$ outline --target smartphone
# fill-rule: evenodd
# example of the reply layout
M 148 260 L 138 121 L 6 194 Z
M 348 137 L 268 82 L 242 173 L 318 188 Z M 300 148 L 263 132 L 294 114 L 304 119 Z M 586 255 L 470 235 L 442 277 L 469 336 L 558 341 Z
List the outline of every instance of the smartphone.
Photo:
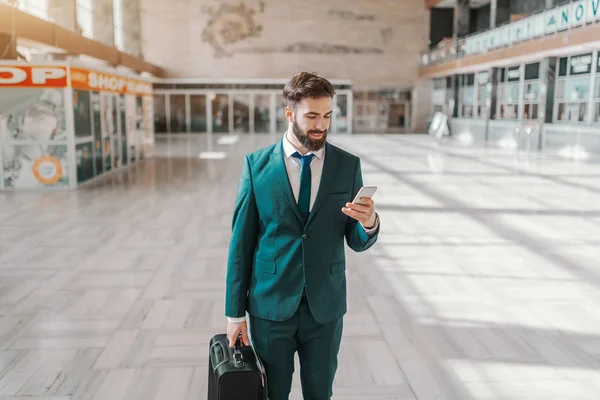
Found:
M 376 192 L 378 187 L 376 186 L 363 186 L 359 191 L 353 201 L 354 205 L 355 204 L 365 205 L 360 201 L 361 196 L 362 197 L 372 198 L 375 193 Z

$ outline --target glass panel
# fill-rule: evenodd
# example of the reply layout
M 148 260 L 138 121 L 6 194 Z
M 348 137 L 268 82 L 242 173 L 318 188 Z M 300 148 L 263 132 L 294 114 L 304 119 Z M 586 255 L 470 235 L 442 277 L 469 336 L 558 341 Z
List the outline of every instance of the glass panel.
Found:
M 589 104 L 585 103 L 580 103 L 579 106 L 578 113 L 578 117 L 577 121 L 579 122 L 583 122 L 587 120 L 588 115 L 587 111 L 588 107 L 586 106 Z
M 473 106 L 471 105 L 465 105 L 464 104 L 463 109 L 462 117 L 467 118 L 472 118 L 473 116 Z
M 518 111 L 518 106 L 513 104 L 514 105 L 510 105 L 504 104 L 502 105 L 501 106 L 501 113 L 500 118 L 503 119 L 516 119 L 518 115 L 517 113 Z
M 389 114 L 388 127 L 391 128 L 404 128 L 405 124 L 405 114 L 406 116 L 405 104 L 390 104 L 389 110 Z
M 566 76 L 567 74 L 568 63 L 568 59 L 566 56 L 565 58 L 561 58 L 559 64 L 559 76 Z
M 595 105 L 595 114 L 594 121 L 598 123 L 600 123 L 600 102 L 597 102 Z
M 254 100 L 254 131 L 258 133 L 268 133 L 270 130 L 270 94 L 256 94 Z
M 118 168 L 121 164 L 120 159 L 120 148 L 119 129 L 119 125 L 118 116 L 119 112 L 117 100 L 117 95 L 109 95 L 110 119 L 110 132 L 112 147 L 113 148 L 112 153 L 112 164 L 114 168 Z
M 167 131 L 166 103 L 166 95 L 153 95 L 154 103 L 154 127 L 155 133 L 166 133 Z
M 93 38 L 93 21 L 91 0 L 77 0 L 77 7 L 76 11 L 77 19 L 77 23 L 82 32 L 82 35 L 89 38 Z
M 112 119 L 112 113 L 110 109 L 110 95 L 105 93 L 100 94 L 101 104 L 102 133 L 103 158 L 104 168 L 105 172 L 112 170 L 112 158 L 110 140 L 110 133 L 112 130 L 110 126 Z
M 524 107 L 524 113 L 523 118 L 526 120 L 533 120 L 537 119 L 538 109 L 538 105 L 536 104 L 525 104 Z
M 75 137 L 87 137 L 92 136 L 92 127 L 90 104 L 90 92 L 81 90 L 73 90 L 73 101 L 74 115 Z
M 192 133 L 196 133 L 207 132 L 206 95 L 190 95 L 190 129 Z
M 599 73 L 596 77 L 595 88 L 595 98 L 599 98 L 600 100 L 600 75 Z
M 94 129 L 94 135 L 93 156 L 95 161 L 94 164 L 94 174 L 97 175 L 101 174 L 104 170 L 103 165 L 103 145 L 101 123 L 101 100 L 99 92 L 92 92 L 91 96 L 92 110 L 92 121 Z
M 335 111 L 336 131 L 342 133 L 348 133 L 348 108 L 347 110 L 348 96 L 345 94 L 341 94 L 336 96 L 337 98 L 335 107 Z M 400 126 L 404 126 L 404 124 L 400 122 Z M 402 115 L 402 119 L 405 117 Z
M 473 105 L 474 103 L 474 87 L 465 87 L 463 90 L 463 96 L 462 101 L 464 105 Z
M 564 80 L 559 80 L 561 81 L 557 81 L 556 86 L 555 92 L 556 94 L 556 98 L 557 100 L 561 100 L 564 99 Z
M 288 121 L 285 116 L 285 112 L 286 104 L 283 98 L 283 95 L 279 94 L 276 98 L 276 129 L 277 133 L 283 133 L 287 131 L 288 127 Z
M 566 100 L 573 102 L 579 100 L 587 100 L 589 95 L 590 85 L 590 77 L 589 76 L 585 77 L 576 77 L 568 78 L 565 82 L 565 92 Z
M 170 132 L 175 134 L 184 133 L 187 131 L 186 126 L 186 114 L 185 99 L 185 95 L 169 95 L 170 107 Z
M 233 125 L 234 123 L 233 130 L 234 132 L 245 133 L 250 133 L 250 94 L 237 94 L 233 96 L 233 112 L 234 118 Z
M 536 101 L 538 100 L 539 96 L 540 83 L 539 82 L 535 82 L 533 83 L 527 83 L 525 84 L 525 88 L 524 99 L 529 102 Z
M 566 110 L 566 104 L 562 103 L 561 102 L 558 106 L 558 115 L 556 116 L 556 120 L 561 121 L 565 121 L 569 118 L 568 117 Z
M 530 80 L 539 79 L 539 75 L 540 63 L 538 62 L 539 63 L 527 64 L 525 67 L 525 80 Z
M 225 133 L 229 132 L 229 111 L 228 94 L 214 94 L 213 97 L 212 104 L 213 132 L 221 133 Z
M 509 83 L 506 88 L 505 95 L 505 101 L 508 103 L 516 103 L 518 102 L 519 94 L 519 84 L 517 83 Z
M 121 95 L 119 99 L 120 122 L 121 132 L 121 140 L 122 162 L 123 165 L 127 165 L 128 161 L 128 143 L 127 130 L 126 109 L 126 105 L 125 96 Z

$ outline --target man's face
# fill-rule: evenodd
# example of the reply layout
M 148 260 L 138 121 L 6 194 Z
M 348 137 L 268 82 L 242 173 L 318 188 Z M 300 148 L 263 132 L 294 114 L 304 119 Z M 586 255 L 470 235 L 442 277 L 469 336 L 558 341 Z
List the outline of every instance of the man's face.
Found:
M 286 114 L 288 118 L 293 118 L 292 127 L 292 131 L 302 145 L 309 151 L 316 151 L 320 149 L 325 145 L 332 112 L 332 99 L 327 96 L 322 98 L 304 98 L 296 105 L 295 112 L 289 108 L 286 109 Z

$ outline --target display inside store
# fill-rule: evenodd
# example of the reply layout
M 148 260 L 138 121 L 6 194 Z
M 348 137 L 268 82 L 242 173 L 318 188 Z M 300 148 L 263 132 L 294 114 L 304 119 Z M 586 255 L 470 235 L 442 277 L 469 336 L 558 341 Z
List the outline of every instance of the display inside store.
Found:
M 154 141 L 152 118 L 152 84 L 141 79 L 120 75 L 116 71 L 88 69 L 78 65 L 62 64 L 38 65 L 0 62 L 0 167 L 0 189 L 9 190 L 53 188 L 72 188 L 92 179 L 139 162 L 151 155 Z

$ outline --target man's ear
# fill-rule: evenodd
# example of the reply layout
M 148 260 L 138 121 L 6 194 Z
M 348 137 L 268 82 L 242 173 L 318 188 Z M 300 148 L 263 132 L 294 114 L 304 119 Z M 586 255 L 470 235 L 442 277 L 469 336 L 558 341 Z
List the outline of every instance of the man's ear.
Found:
M 286 119 L 290 122 L 294 123 L 295 114 L 293 109 L 289 107 L 286 107 L 285 112 Z

